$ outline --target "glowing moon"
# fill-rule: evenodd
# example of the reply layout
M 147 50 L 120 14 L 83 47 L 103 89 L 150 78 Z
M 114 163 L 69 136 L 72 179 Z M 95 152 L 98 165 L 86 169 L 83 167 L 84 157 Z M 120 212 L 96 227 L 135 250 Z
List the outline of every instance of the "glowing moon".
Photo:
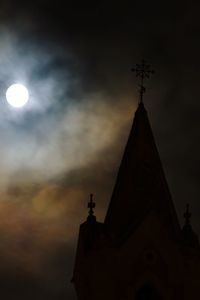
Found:
M 13 84 L 7 89 L 6 93 L 6 97 L 7 101 L 10 105 L 14 107 L 19 108 L 23 106 L 28 102 L 29 98 L 29 93 L 27 89 L 24 85 L 20 84 Z

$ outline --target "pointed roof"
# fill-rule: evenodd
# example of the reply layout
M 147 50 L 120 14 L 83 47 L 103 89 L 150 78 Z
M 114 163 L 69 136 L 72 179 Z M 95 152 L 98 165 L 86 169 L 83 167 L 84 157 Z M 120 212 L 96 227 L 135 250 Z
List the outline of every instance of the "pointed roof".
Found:
M 140 102 L 137 110 L 135 116 L 128 140 L 118 173 L 117 178 L 105 220 L 105 225 L 110 236 L 121 239 L 122 238 L 131 232 L 139 225 L 150 210 L 155 210 L 172 233 L 173 235 L 180 232 L 180 227 L 176 213 L 167 184 L 163 170 L 146 111 L 142 102 Z

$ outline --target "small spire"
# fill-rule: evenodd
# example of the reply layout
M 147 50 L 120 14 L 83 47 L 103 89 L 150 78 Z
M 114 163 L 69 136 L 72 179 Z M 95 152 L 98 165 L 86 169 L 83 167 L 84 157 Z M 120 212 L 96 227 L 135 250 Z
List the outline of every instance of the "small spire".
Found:
M 94 209 L 96 205 L 94 201 L 93 200 L 93 195 L 91 192 L 90 197 L 90 201 L 88 203 L 89 212 L 89 216 L 93 216 L 94 212 L 93 209 Z
M 143 94 L 145 93 L 146 89 L 144 86 L 144 79 L 150 77 L 150 74 L 154 74 L 155 73 L 153 69 L 152 71 L 150 68 L 151 66 L 148 64 L 147 64 L 145 60 L 142 60 L 141 64 L 136 64 L 136 68 L 134 68 L 130 69 L 134 72 L 136 72 L 136 77 L 140 77 L 141 80 L 139 85 L 140 89 L 139 90 L 140 98 L 139 103 L 143 103 Z
M 185 223 L 182 229 L 182 237 L 183 245 L 189 247 L 194 247 L 199 249 L 200 245 L 199 246 L 198 236 L 193 230 L 190 222 L 191 216 L 192 215 L 189 209 L 189 204 L 186 205 L 186 210 L 184 214 L 185 222 Z
M 191 214 L 189 210 L 189 204 L 186 204 L 186 212 L 184 214 L 185 221 L 185 225 L 189 225 L 190 223 Z
M 88 214 L 89 214 L 87 218 L 87 220 L 91 222 L 96 221 L 96 217 L 94 216 L 94 212 L 93 208 L 94 209 L 96 205 L 94 201 L 93 200 L 93 195 L 91 192 L 90 197 L 90 201 L 88 203 L 88 207 L 89 209 Z

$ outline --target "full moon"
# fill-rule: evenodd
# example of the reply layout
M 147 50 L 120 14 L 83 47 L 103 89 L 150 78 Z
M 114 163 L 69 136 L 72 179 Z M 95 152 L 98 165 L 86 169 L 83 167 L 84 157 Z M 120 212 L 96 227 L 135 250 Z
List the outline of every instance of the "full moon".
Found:
M 29 98 L 29 94 L 28 90 L 24 85 L 20 84 L 16 83 L 18 84 L 14 84 L 9 87 L 6 92 L 6 98 L 8 103 L 13 107 L 19 108 L 22 107 L 28 102 Z

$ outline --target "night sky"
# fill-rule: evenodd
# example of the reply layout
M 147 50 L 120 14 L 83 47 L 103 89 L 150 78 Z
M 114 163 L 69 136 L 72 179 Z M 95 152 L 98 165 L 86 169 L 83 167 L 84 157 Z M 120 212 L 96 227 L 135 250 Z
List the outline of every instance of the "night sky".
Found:
M 103 221 L 110 198 L 116 175 L 138 100 L 138 81 L 130 69 L 143 58 L 148 61 L 156 72 L 146 84 L 147 90 L 144 99 L 169 186 L 181 225 L 183 224 L 183 214 L 187 201 L 191 205 L 193 229 L 200 234 L 200 195 L 199 182 L 200 130 L 199 126 L 200 110 L 199 82 L 200 78 L 200 23 L 199 18 L 200 4 L 194 1 L 186 3 L 175 1 L 137 1 L 129 3 L 125 1 L 103 1 L 99 3 L 60 1 L 15 1 L 8 0 L 0 2 L 0 291 L 2 300 L 23 299 L 51 300 L 76 299 L 70 280 L 72 275 L 79 225 L 86 219 L 89 194 L 93 191 L 96 203 L 95 213 L 99 221 Z M 10 108 L 5 100 L 5 92 L 9 85 L 15 82 L 25 83 L 30 92 L 30 100 L 26 107 L 19 109 Z

